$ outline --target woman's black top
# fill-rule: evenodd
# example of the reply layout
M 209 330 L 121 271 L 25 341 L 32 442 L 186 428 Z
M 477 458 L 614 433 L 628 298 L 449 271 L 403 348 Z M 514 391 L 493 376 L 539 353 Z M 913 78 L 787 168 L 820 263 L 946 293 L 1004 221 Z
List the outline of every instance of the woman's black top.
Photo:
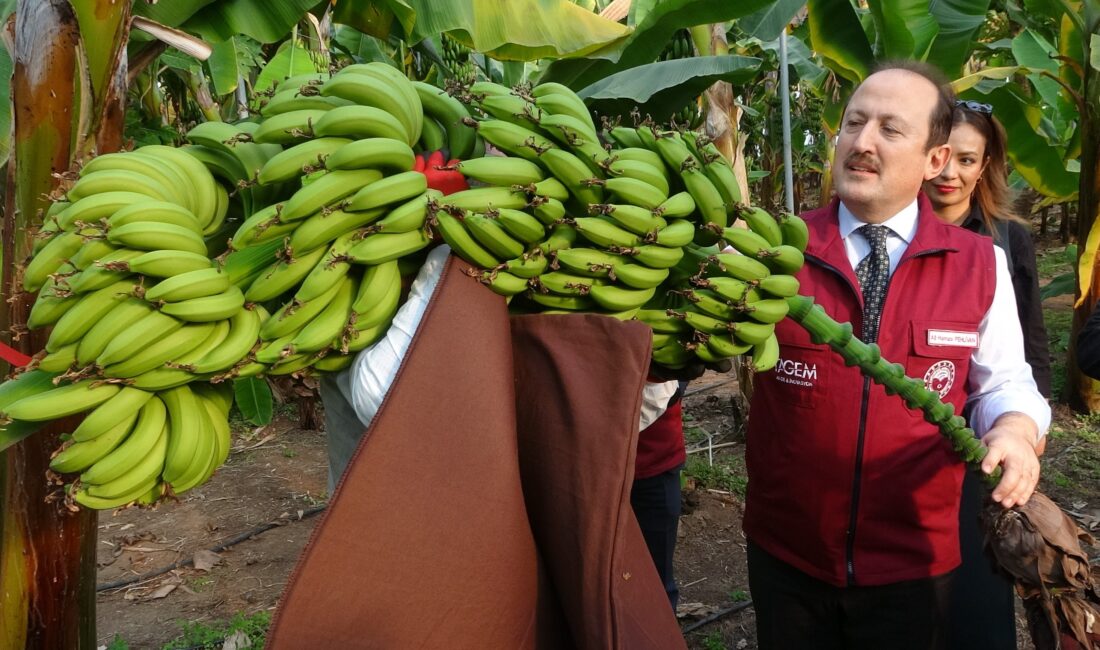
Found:
M 1018 314 L 1023 335 L 1025 358 L 1030 367 L 1038 389 L 1043 396 L 1049 398 L 1051 391 L 1051 361 L 1039 290 L 1035 251 L 1031 233 L 1025 225 L 1015 221 L 997 220 L 994 243 L 1005 251 L 1016 299 Z M 969 214 L 960 225 L 966 229 L 991 237 L 980 207 L 975 201 Z

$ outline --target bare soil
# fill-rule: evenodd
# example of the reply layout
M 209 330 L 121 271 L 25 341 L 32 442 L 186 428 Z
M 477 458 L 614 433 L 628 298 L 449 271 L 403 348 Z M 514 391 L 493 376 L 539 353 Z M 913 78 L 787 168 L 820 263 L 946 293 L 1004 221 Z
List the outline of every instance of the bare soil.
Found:
M 138 576 L 214 547 L 242 533 L 273 522 L 279 525 L 218 553 L 218 564 L 204 571 L 189 566 L 100 593 L 98 601 L 99 644 L 107 646 L 116 635 L 134 649 L 158 649 L 179 636 L 185 621 L 217 624 L 238 615 L 273 610 L 288 577 L 318 518 L 304 515 L 326 500 L 325 434 L 295 429 L 295 423 L 285 416 L 266 428 L 238 430 L 230 460 L 208 484 L 154 510 L 129 510 L 100 518 L 99 581 L 101 585 Z M 725 481 L 686 480 L 676 566 L 681 592 L 681 622 L 686 628 L 706 616 L 749 600 L 741 519 L 743 503 L 736 476 L 743 476 L 743 436 L 736 406 L 737 384 L 734 375 L 708 374 L 692 384 L 685 399 L 685 426 L 690 432 L 690 458 L 708 460 L 723 468 Z M 1051 436 L 1043 462 L 1045 475 L 1039 488 L 1096 533 L 1100 520 L 1100 433 L 1086 431 L 1069 410 L 1057 405 L 1055 428 L 1063 433 Z M 686 634 L 690 649 L 756 649 L 752 606 L 748 606 Z M 1032 648 L 1025 629 L 1021 628 L 1020 649 Z

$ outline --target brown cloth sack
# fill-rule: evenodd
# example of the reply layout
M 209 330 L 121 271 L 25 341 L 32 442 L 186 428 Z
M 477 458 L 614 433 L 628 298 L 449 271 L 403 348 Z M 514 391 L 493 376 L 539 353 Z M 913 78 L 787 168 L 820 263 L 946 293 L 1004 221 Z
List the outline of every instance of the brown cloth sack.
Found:
M 684 643 L 628 505 L 638 404 L 649 342 L 629 326 L 604 318 L 570 317 L 566 329 L 554 333 L 563 319 L 538 316 L 516 320 L 545 358 L 557 358 L 557 346 L 592 340 L 629 358 L 615 358 L 598 346 L 584 354 L 602 359 L 581 384 L 575 367 L 543 368 L 518 341 L 523 367 L 539 375 L 536 389 L 513 377 L 513 351 L 506 308 L 502 299 L 464 275 L 467 264 L 451 258 L 395 382 L 362 441 L 285 590 L 266 642 L 269 648 L 446 648 L 450 649 L 683 648 Z M 518 402 L 525 435 L 563 441 L 552 449 L 529 446 L 523 456 L 538 465 L 541 478 L 524 480 L 532 502 L 531 520 L 555 529 L 537 543 L 525 507 L 518 462 L 516 408 Z M 575 392 L 544 394 L 532 401 L 530 391 L 566 383 L 626 402 L 593 410 L 594 400 L 571 405 Z M 531 425 L 551 411 L 571 411 L 575 414 Z M 632 410 L 628 418 L 611 427 L 607 414 Z M 554 495 L 585 495 L 569 504 L 554 502 Z M 536 326 L 543 319 L 556 321 L 547 331 Z M 562 619 L 562 606 L 577 621 Z
M 521 473 L 525 499 L 536 539 L 558 593 L 577 649 L 664 649 L 687 648 L 630 505 L 641 398 L 649 363 L 650 329 L 640 322 L 622 322 L 602 315 L 523 315 L 512 320 Z

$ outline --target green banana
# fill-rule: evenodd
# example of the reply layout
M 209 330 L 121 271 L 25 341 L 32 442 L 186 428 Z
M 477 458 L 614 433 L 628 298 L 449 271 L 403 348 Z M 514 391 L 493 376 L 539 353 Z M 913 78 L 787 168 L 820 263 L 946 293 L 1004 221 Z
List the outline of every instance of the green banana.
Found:
M 692 242 L 695 234 L 695 227 L 691 222 L 685 219 L 675 219 L 668 223 L 666 227 L 657 230 L 653 239 L 656 244 L 669 247 L 682 247 L 687 245 Z
M 29 292 L 39 291 L 45 284 L 51 275 L 57 272 L 63 264 L 79 250 L 84 244 L 84 239 L 78 232 L 64 232 L 54 237 L 24 268 L 23 275 L 23 289 Z
M 322 245 L 304 253 L 289 257 L 285 256 L 272 264 L 253 282 L 244 295 L 245 300 L 249 302 L 265 302 L 274 298 L 298 285 L 325 256 L 328 247 Z
M 81 294 L 100 289 L 126 278 L 129 274 L 129 270 L 118 270 L 118 263 L 125 263 L 143 254 L 145 252 L 128 249 L 118 249 L 103 256 L 96 264 L 66 279 L 69 290 L 76 294 Z
M 168 441 L 163 472 L 163 479 L 170 484 L 178 479 L 191 464 L 202 437 L 208 434 L 205 409 L 200 410 L 199 400 L 188 386 L 184 385 L 163 391 L 159 395 L 166 408 L 168 423 Z
M 603 181 L 604 188 L 620 199 L 625 202 L 652 210 L 658 207 L 669 198 L 667 192 L 644 181 L 634 178 L 621 176 L 609 178 Z
M 494 220 L 478 213 L 466 213 L 462 223 L 477 242 L 496 257 L 502 260 L 515 258 L 524 254 L 526 248 L 522 242 L 514 238 L 499 224 Z
M 104 376 L 120 378 L 132 378 L 153 370 L 166 367 L 166 364 L 202 345 L 215 330 L 217 325 L 213 322 L 187 324 L 153 343 L 132 356 L 118 363 L 107 366 L 101 370 Z
M 268 342 L 287 337 L 291 337 L 321 312 L 336 296 L 346 280 L 333 286 L 329 290 L 313 299 L 308 301 L 291 300 L 265 320 L 260 329 L 260 339 Z M 261 357 L 257 356 L 257 361 L 265 361 Z
M 320 210 L 332 205 L 370 185 L 381 180 L 383 176 L 380 171 L 372 169 L 329 171 L 313 182 L 297 191 L 285 204 L 279 215 L 280 220 L 285 223 L 301 220 Z
M 416 171 L 408 171 L 389 176 L 381 180 L 374 182 L 359 190 L 347 202 L 347 211 L 362 211 L 371 210 L 406 201 L 422 195 L 428 190 L 427 178 L 423 173 Z
M 257 178 L 260 183 L 267 185 L 291 181 L 301 176 L 306 168 L 334 167 L 328 167 L 328 158 L 337 151 L 354 141 L 346 138 L 331 137 L 329 138 L 315 138 L 290 147 L 270 158 L 260 170 Z
M 330 170 L 379 169 L 407 172 L 413 169 L 415 162 L 415 154 L 411 147 L 403 141 L 381 137 L 374 137 L 351 141 L 333 152 L 325 161 L 325 167 Z
M 251 351 L 258 341 L 260 328 L 267 315 L 258 308 L 241 309 L 230 317 L 229 333 L 219 346 L 200 359 L 180 368 L 195 373 L 207 373 L 223 371 L 231 367 L 245 357 Z
M 79 472 L 92 466 L 98 461 L 107 456 L 129 436 L 134 425 L 138 418 L 138 413 L 134 413 L 121 421 L 108 431 L 93 439 L 85 442 L 74 442 L 59 451 L 50 461 L 50 470 L 63 474 Z
M 765 324 L 780 322 L 787 315 L 788 311 L 787 300 L 779 298 L 766 298 L 747 303 L 739 308 L 753 320 Z
M 635 289 L 647 289 L 656 287 L 667 279 L 669 275 L 669 269 L 653 269 L 643 265 L 620 261 L 614 265 L 612 271 L 616 280 L 621 283 Z
M 443 206 L 447 206 L 457 209 L 483 213 L 493 209 L 522 209 L 527 206 L 528 200 L 525 194 L 507 187 L 496 187 L 489 186 L 459 191 L 445 196 L 440 202 Z
M 497 156 L 488 156 L 459 161 L 455 169 L 465 177 L 490 185 L 509 187 L 513 185 L 530 185 L 542 181 L 547 173 L 538 165 L 533 162 L 520 158 Z
M 211 267 L 181 274 L 162 280 L 146 291 L 144 296 L 147 301 L 154 302 L 173 302 L 213 295 L 227 290 L 231 284 L 227 275 L 219 268 Z
M 799 286 L 799 282 L 797 278 L 790 275 L 778 274 L 762 278 L 755 283 L 763 291 L 777 298 L 787 298 L 798 294 Z
M 768 251 L 772 246 L 765 238 L 750 230 L 734 226 L 725 228 L 723 232 L 723 237 L 732 247 L 745 256 L 759 259 L 761 252 Z
M 491 119 L 478 122 L 472 122 L 481 138 L 503 152 L 537 163 L 542 153 L 549 149 L 557 149 L 557 145 L 550 140 L 529 128 L 498 119 Z
M 769 276 L 771 272 L 768 267 L 753 257 L 736 253 L 719 253 L 711 257 L 711 267 L 728 276 L 747 281 L 755 281 Z
M 803 253 L 796 247 L 788 245 L 780 245 L 758 253 L 757 257 L 774 273 L 793 275 L 801 269 L 805 261 Z
M 669 224 L 661 217 L 656 215 L 654 211 L 630 204 L 593 204 L 589 206 L 589 212 L 604 214 L 621 227 L 637 235 L 644 236 L 664 228 Z
M 252 141 L 261 144 L 294 144 L 317 136 L 334 135 L 344 135 L 332 133 L 320 133 L 317 127 L 320 120 L 331 112 L 344 107 L 323 110 L 309 109 L 290 111 L 266 118 L 258 129 L 252 133 Z
M 419 97 L 406 77 L 394 69 L 384 70 L 369 63 L 360 68 L 344 69 L 320 86 L 320 90 L 323 96 L 334 96 L 349 100 L 362 107 L 373 107 L 394 117 L 405 133 L 404 141 L 411 145 L 420 138 L 422 128 L 423 110 Z
M 562 182 L 571 194 L 584 204 L 598 204 L 603 202 L 603 192 L 601 188 L 601 183 L 607 183 L 594 176 L 592 171 L 581 158 L 571 152 L 555 148 L 544 151 L 539 157 L 539 161 L 558 179 Z
M 291 349 L 296 353 L 315 352 L 330 346 L 334 341 L 338 340 L 346 325 L 358 291 L 358 281 L 349 277 L 342 280 L 335 296 L 321 312 L 300 329 L 290 342 Z
M 334 108 L 322 114 L 313 124 L 314 135 L 320 137 L 335 136 L 355 139 L 372 138 L 388 138 L 412 145 L 417 139 L 411 139 L 406 127 L 395 117 L 384 110 L 369 106 L 352 105 Z
M 133 191 L 118 190 L 95 193 L 72 203 L 53 218 L 61 230 L 70 230 L 76 227 L 78 223 L 91 224 L 109 218 L 121 208 L 149 201 L 150 195 Z
M 207 254 L 207 246 L 200 234 L 187 228 L 169 223 L 145 222 L 133 222 L 108 230 L 107 240 L 118 246 L 147 251 L 154 251 L 167 249 L 190 252 L 202 255 Z
M 355 231 L 345 234 L 336 239 L 313 268 L 309 272 L 302 281 L 294 295 L 295 299 L 302 301 L 312 300 L 328 290 L 336 283 L 347 277 L 350 267 L 347 255 L 349 248 L 357 242 Z
M 424 228 L 427 222 L 429 203 L 440 199 L 443 194 L 435 190 L 429 190 L 423 194 L 408 201 L 399 206 L 393 208 L 381 219 L 374 224 L 374 229 L 383 233 L 399 233 Z
M 134 222 L 150 222 L 169 223 L 180 226 L 201 234 L 203 229 L 198 217 L 188 209 L 177 204 L 164 201 L 145 201 L 141 203 L 128 205 L 119 209 L 106 221 L 108 230 Z
M 110 341 L 96 358 L 96 365 L 103 367 L 125 360 L 157 341 L 183 327 L 183 321 L 158 311 L 152 311 L 138 319 L 128 329 L 117 331 Z
M 606 220 L 594 217 L 579 217 L 574 220 L 576 229 L 583 237 L 597 246 L 608 247 L 619 247 L 628 248 L 641 245 L 642 241 L 637 235 Z
M 594 277 L 607 277 L 612 269 L 623 262 L 623 257 L 595 249 L 579 247 L 561 249 L 556 252 L 555 257 L 557 264 L 572 273 Z
M 366 211 L 351 212 L 338 209 L 329 212 L 321 211 L 302 221 L 294 223 L 298 226 L 289 239 L 289 248 L 293 251 L 312 251 L 319 247 L 323 247 L 343 235 L 360 229 L 364 226 L 374 223 L 381 217 L 387 214 L 384 208 Z M 368 232 L 382 229 L 376 223 Z
M 778 221 L 769 213 L 761 208 L 753 206 L 745 206 L 737 211 L 737 215 L 745 221 L 751 231 L 759 235 L 768 242 L 769 246 L 778 246 L 783 243 L 781 230 Z
M 659 168 L 649 163 L 643 161 L 623 159 L 615 159 L 607 165 L 608 172 L 614 176 L 630 177 L 647 183 L 660 190 L 667 197 L 670 190 L 668 179 L 665 174 L 665 169 L 663 165 Z
M 500 209 L 495 212 L 495 220 L 511 236 L 529 246 L 542 241 L 546 235 L 546 229 L 538 219 L 525 212 L 512 209 Z
M 167 411 L 163 401 L 155 396 L 143 404 L 140 409 L 129 416 L 131 427 L 129 434 L 119 445 L 100 459 L 85 466 L 85 470 L 81 476 L 82 483 L 101 484 L 115 480 L 128 472 L 153 449 L 165 431 L 167 423 Z
M 654 211 L 661 216 L 669 218 L 687 218 L 694 214 L 696 209 L 696 204 L 690 192 L 683 191 L 672 195 Z
M 469 119 L 469 113 L 459 101 L 438 88 L 424 82 L 413 80 L 412 85 L 421 101 L 425 113 L 438 121 L 447 133 L 448 148 L 452 157 L 462 160 L 470 158 L 474 148 L 475 140 L 474 132 L 463 124 L 463 119 Z
M 668 247 L 655 244 L 621 248 L 615 252 L 629 256 L 635 261 L 649 267 L 657 269 L 664 268 L 671 268 L 677 265 L 684 256 L 684 249 L 680 247 Z
M 410 231 L 401 233 L 388 233 L 380 232 L 366 236 L 347 251 L 347 256 L 353 263 L 372 265 L 379 264 L 400 258 L 409 255 L 427 247 L 433 242 L 426 229 L 415 229 Z
M 655 288 L 639 289 L 628 288 L 612 284 L 606 285 L 592 285 L 589 295 L 599 306 L 611 311 L 624 311 L 641 307 L 655 295 Z
M 809 236 L 807 225 L 804 220 L 796 215 L 788 213 L 784 213 L 778 217 L 778 221 L 782 235 L 783 243 L 794 247 L 801 252 L 805 251 L 808 244 Z
M 77 341 L 86 333 L 121 300 L 134 291 L 135 286 L 133 280 L 122 280 L 99 290 L 80 296 L 77 303 L 67 310 L 56 322 L 45 347 L 48 352 L 53 352 L 60 348 Z
M 121 390 L 119 386 L 111 384 L 104 384 L 95 380 L 84 380 L 65 385 L 24 397 L 6 406 L 3 410 L 3 414 L 11 419 L 35 422 L 57 419 L 93 409 L 110 399 Z
M 180 274 L 211 267 L 212 263 L 204 253 L 200 253 L 168 249 L 160 250 L 154 249 L 130 260 L 123 265 L 119 265 L 120 269 L 146 276 L 168 278 Z
M 245 298 L 239 287 L 232 285 L 222 293 L 164 304 L 160 308 L 161 312 L 187 322 L 204 323 L 229 318 L 244 306 Z
M 360 282 L 355 300 L 350 308 L 354 315 L 349 317 L 350 324 L 359 329 L 364 329 L 376 326 L 392 317 L 398 306 L 401 292 L 401 277 L 397 260 L 370 266 L 365 270 Z
M 773 333 L 768 338 L 761 342 L 754 345 L 752 353 L 753 362 L 752 367 L 755 372 L 763 372 L 774 368 L 779 359 L 780 350 L 778 341 Z

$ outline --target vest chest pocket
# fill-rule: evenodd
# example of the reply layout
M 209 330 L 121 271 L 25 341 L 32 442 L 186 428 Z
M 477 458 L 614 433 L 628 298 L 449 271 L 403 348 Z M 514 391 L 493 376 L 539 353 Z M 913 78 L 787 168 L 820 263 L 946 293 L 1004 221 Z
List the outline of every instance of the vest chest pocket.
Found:
M 769 382 L 769 392 L 774 394 L 777 403 L 805 408 L 813 408 L 818 402 L 823 387 L 827 385 L 828 355 L 833 353 L 828 347 L 781 343 L 780 348 L 780 357 L 773 371 L 757 374 L 757 381 Z
M 965 388 L 970 356 L 979 344 L 978 323 L 951 321 L 913 321 L 911 325 L 911 350 L 907 365 L 907 374 L 918 379 L 923 378 L 926 388 L 938 394 L 943 400 L 951 393 L 953 388 Z

